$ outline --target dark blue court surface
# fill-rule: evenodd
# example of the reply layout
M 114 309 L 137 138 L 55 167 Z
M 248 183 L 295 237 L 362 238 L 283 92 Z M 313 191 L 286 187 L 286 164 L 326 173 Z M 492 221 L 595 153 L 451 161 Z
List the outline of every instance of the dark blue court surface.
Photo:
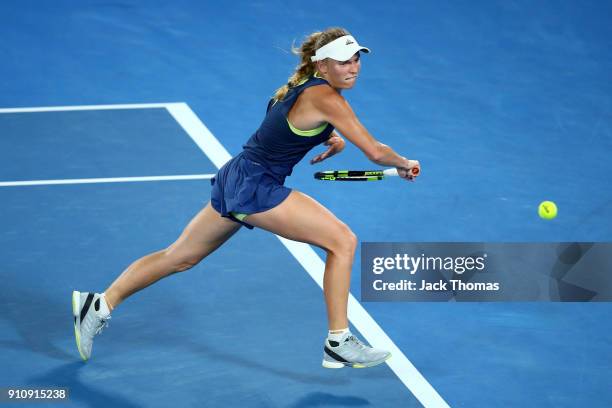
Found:
M 362 57 L 362 73 L 356 88 L 344 94 L 370 132 L 402 154 L 420 160 L 424 171 L 418 182 L 326 183 L 312 180 L 314 170 L 373 167 L 354 146 L 322 165 L 299 164 L 287 184 L 316 198 L 350 226 L 362 241 L 610 242 L 612 238 L 612 56 L 609 2 L 404 2 L 315 2 L 113 2 L 0 2 L 0 216 L 0 244 L 3 282 L 0 288 L 0 387 L 69 387 L 71 401 L 56 406 L 175 407 L 403 407 L 436 405 L 419 401 L 396 369 L 386 365 L 366 370 L 326 370 L 320 367 L 326 326 L 322 292 L 297 259 L 270 233 L 243 230 L 193 270 L 168 278 L 127 300 L 113 315 L 109 328 L 95 341 L 92 361 L 81 362 L 74 343 L 70 301 L 71 290 L 103 290 L 132 260 L 170 244 L 210 197 L 209 180 L 63 184 L 76 179 L 214 174 L 220 156 L 195 143 L 194 135 L 162 106 L 118 109 L 11 110 L 7 108 L 185 102 L 233 156 L 261 122 L 269 95 L 287 79 L 296 63 L 289 46 L 314 29 L 343 25 L 374 52 Z M 612 330 L 610 303 L 362 303 L 364 308 L 423 376 L 433 391 L 451 407 L 612 407 L 610 385 Z M 537 204 L 545 199 L 557 202 L 558 218 L 548 222 L 537 217 Z M 359 253 L 353 272 L 352 294 L 360 300 Z M 7 185 L 6 181 L 57 180 L 59 184 Z

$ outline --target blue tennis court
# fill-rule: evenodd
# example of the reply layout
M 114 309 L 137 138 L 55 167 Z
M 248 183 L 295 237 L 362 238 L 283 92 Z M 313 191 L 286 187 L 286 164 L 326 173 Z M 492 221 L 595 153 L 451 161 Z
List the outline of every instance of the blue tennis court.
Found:
M 418 182 L 326 183 L 312 180 L 316 170 L 373 167 L 354 146 L 319 166 L 300 163 L 286 183 L 325 204 L 365 242 L 610 242 L 612 238 L 612 161 L 612 53 L 608 21 L 612 8 L 607 2 L 474 2 L 464 6 L 453 2 L 372 3 L 368 2 L 319 2 L 219 3 L 199 2 L 63 2 L 0 4 L 3 62 L 0 66 L 0 231 L 3 281 L 0 292 L 0 387 L 68 387 L 69 401 L 55 406 L 164 407 L 168 406 L 313 407 L 481 407 L 606 407 L 612 405 L 609 382 L 612 336 L 609 303 L 471 303 L 361 302 L 359 253 L 354 264 L 349 312 L 353 329 L 371 343 L 396 346 L 390 363 L 367 370 L 322 370 L 321 343 L 327 330 L 320 281 L 324 256 L 321 250 L 283 240 L 265 231 L 244 229 L 194 269 L 165 279 L 129 299 L 114 312 L 109 328 L 95 341 L 93 359 L 83 364 L 74 343 L 70 299 L 71 290 L 102 290 L 129 264 L 142 255 L 168 246 L 210 198 L 210 178 L 222 163 L 235 154 L 261 122 L 269 95 L 290 76 L 296 61 L 288 49 L 311 31 L 335 25 L 344 26 L 374 52 L 362 58 L 362 73 L 355 89 L 344 94 L 367 128 L 384 143 L 421 162 L 424 171 Z M 560 216 L 548 222 L 537 217 L 537 203 L 546 199 L 557 202 Z

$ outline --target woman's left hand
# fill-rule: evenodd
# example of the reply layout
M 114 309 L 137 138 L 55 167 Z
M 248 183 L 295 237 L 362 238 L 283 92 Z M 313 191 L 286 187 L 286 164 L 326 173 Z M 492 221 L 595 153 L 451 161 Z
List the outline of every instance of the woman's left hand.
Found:
M 345 142 L 343 138 L 337 135 L 334 135 L 327 140 L 323 145 L 329 146 L 327 150 L 311 159 L 310 163 L 313 164 L 320 162 L 336 154 L 341 152 L 345 146 Z

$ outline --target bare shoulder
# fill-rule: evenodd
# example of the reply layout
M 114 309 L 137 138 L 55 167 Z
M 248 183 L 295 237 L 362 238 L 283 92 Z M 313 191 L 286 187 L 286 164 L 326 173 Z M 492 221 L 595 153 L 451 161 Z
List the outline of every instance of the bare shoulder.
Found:
M 309 103 L 322 113 L 332 114 L 335 113 L 350 111 L 349 105 L 345 98 L 341 95 L 338 92 L 328 85 L 323 84 L 310 87 L 303 92 Z

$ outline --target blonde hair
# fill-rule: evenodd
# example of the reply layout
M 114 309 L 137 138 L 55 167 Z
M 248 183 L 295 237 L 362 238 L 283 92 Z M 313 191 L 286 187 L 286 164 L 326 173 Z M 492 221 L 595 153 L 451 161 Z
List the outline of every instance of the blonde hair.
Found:
M 314 74 L 316 70 L 316 63 L 311 61 L 311 57 L 315 55 L 316 50 L 336 39 L 345 35 L 351 35 L 348 31 L 339 27 L 332 27 L 320 32 L 314 32 L 307 36 L 299 48 L 292 46 L 292 53 L 300 57 L 300 61 L 295 71 L 289 78 L 287 84 L 277 89 L 273 97 L 275 101 L 282 100 L 290 89 Z

